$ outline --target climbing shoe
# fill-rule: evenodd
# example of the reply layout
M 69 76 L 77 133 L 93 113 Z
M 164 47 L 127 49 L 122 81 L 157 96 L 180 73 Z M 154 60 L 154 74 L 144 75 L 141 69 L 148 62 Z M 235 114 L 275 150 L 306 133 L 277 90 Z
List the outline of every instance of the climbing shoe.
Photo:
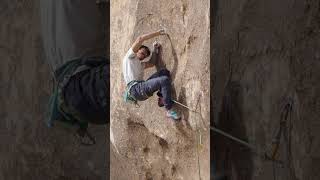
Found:
M 181 117 L 180 116 L 176 111 L 172 110 L 168 110 L 166 114 L 166 116 L 174 120 L 180 120 Z

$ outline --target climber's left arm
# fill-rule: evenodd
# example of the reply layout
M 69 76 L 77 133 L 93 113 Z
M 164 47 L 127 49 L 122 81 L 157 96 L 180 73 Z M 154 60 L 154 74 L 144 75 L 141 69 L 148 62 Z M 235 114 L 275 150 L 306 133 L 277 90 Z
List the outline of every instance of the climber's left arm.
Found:
M 166 33 L 165 29 L 160 29 L 160 30 L 150 33 L 139 36 L 135 41 L 131 47 L 134 53 L 137 53 L 143 42 L 147 40 L 155 37 L 161 35 L 166 35 Z

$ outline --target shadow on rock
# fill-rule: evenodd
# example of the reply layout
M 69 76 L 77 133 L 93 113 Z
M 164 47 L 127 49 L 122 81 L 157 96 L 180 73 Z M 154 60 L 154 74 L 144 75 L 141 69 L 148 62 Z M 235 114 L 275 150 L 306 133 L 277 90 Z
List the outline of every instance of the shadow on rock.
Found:
M 178 67 L 178 57 L 175 49 L 171 39 L 169 35 L 167 35 L 169 42 L 170 40 L 171 50 L 174 62 L 173 67 L 171 71 L 171 76 L 173 81 L 175 79 Z

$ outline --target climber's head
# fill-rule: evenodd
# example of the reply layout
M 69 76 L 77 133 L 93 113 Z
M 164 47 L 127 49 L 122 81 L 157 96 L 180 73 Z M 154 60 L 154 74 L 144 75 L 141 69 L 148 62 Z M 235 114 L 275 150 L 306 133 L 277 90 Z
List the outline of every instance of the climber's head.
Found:
M 150 51 L 148 47 L 144 45 L 141 45 L 141 46 L 138 51 L 137 54 L 137 58 L 140 60 L 142 60 L 149 56 L 151 52 Z

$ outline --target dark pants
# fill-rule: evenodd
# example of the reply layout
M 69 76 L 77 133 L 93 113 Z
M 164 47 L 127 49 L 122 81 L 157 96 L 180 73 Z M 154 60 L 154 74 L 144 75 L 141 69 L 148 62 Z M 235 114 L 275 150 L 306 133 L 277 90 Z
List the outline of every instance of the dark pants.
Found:
M 171 85 L 170 72 L 166 69 L 162 69 L 151 76 L 145 81 L 140 82 L 132 87 L 131 86 L 130 93 L 130 94 L 140 101 L 143 101 L 147 99 L 151 96 L 152 96 L 154 92 L 158 91 L 157 95 L 161 97 L 162 96 L 164 101 L 164 105 L 167 110 L 171 109 L 172 108 L 173 102 L 171 96 Z
M 88 65 L 92 66 L 92 67 L 84 71 L 78 73 L 72 76 L 68 83 L 65 87 L 63 92 L 65 101 L 66 101 L 67 105 L 71 106 L 85 119 L 90 123 L 99 124 L 103 124 L 108 123 L 109 119 L 109 101 L 110 97 L 109 92 L 109 81 L 110 75 L 109 71 L 110 69 L 109 64 L 109 60 L 103 57 L 99 58 L 98 56 L 97 60 L 101 59 L 107 63 L 100 65 L 96 65 L 91 63 L 90 58 L 87 58 Z

